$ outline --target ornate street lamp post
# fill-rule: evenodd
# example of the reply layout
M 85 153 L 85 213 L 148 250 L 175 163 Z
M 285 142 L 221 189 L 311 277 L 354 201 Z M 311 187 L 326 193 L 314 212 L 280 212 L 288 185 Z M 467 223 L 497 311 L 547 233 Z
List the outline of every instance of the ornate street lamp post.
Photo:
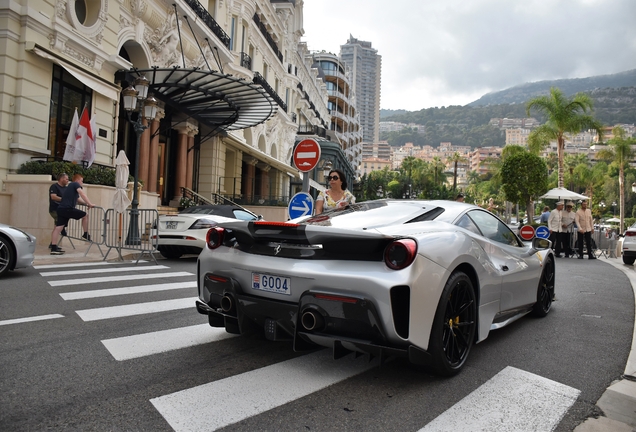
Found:
M 133 126 L 136 136 L 135 152 L 136 156 L 135 161 L 133 193 L 133 199 L 131 204 L 130 221 L 126 242 L 127 245 L 141 245 L 141 238 L 139 234 L 138 217 L 139 217 L 138 176 L 140 161 L 140 138 L 143 133 L 148 127 L 141 122 L 143 117 L 149 122 L 155 118 L 157 110 L 157 101 L 153 96 L 148 97 L 149 82 L 143 75 L 135 80 L 134 87 L 131 86 L 122 91 L 123 101 L 128 120 Z M 136 121 L 133 121 L 132 116 L 133 112 L 137 113 Z

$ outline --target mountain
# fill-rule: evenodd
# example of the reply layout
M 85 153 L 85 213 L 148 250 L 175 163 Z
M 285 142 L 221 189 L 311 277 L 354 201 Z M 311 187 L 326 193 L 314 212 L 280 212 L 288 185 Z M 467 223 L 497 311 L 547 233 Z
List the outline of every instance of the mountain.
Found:
M 580 92 L 590 93 L 595 90 L 611 88 L 616 89 L 626 87 L 636 87 L 636 69 L 619 73 L 596 76 L 586 78 L 550 80 L 521 84 L 502 91 L 488 93 L 477 100 L 467 105 L 473 107 L 506 104 L 524 104 L 530 99 L 537 96 L 548 94 L 551 87 L 557 87 L 563 91 L 566 96 L 570 96 Z
M 380 109 L 380 119 L 383 120 L 390 117 L 398 115 L 407 113 L 409 111 L 401 109 L 397 110 L 385 109 Z

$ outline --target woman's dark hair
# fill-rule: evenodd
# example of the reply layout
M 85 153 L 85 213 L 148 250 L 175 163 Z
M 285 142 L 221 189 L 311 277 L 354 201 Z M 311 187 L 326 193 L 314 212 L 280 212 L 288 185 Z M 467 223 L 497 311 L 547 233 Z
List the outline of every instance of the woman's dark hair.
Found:
M 332 169 L 329 173 L 330 177 L 334 172 L 338 174 L 340 181 L 341 179 L 342 184 L 341 186 L 344 191 L 347 187 L 347 184 L 346 177 L 342 171 L 338 169 Z

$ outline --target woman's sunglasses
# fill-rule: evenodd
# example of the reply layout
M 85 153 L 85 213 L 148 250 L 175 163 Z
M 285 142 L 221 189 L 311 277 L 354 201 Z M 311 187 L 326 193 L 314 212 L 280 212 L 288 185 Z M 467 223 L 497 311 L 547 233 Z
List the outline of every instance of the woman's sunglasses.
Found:
M 332 176 L 329 176 L 327 177 L 329 181 L 334 180 L 336 181 L 339 180 L 339 177 L 336 175 Z

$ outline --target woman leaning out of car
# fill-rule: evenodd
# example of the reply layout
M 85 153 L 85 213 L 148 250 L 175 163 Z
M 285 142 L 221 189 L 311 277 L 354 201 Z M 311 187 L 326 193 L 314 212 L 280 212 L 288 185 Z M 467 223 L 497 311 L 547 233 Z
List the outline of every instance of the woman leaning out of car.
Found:
M 316 210 L 315 215 L 320 214 L 324 211 L 339 208 L 344 208 L 346 205 L 355 203 L 355 198 L 352 193 L 347 190 L 347 183 L 343 172 L 337 169 L 334 169 L 330 171 L 328 178 L 329 182 L 329 189 L 324 192 L 320 192 L 316 200 Z

